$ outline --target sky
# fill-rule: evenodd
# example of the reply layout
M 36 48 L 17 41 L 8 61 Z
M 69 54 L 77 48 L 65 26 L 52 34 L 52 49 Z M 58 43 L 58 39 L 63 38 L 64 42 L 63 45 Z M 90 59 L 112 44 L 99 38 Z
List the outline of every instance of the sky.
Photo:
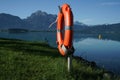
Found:
M 74 17 L 74 21 L 78 21 L 88 25 L 106 24 L 119 23 L 120 23 L 120 0 L 0 0 L 0 13 L 6 13 L 11 14 L 17 16 L 18 16 L 23 19 L 24 18 L 26 18 L 32 14 L 32 13 L 38 11 L 36 10 L 41 10 L 50 14 L 58 14 L 58 6 L 60 6 L 64 4 L 64 3 L 68 3 L 71 6 Z

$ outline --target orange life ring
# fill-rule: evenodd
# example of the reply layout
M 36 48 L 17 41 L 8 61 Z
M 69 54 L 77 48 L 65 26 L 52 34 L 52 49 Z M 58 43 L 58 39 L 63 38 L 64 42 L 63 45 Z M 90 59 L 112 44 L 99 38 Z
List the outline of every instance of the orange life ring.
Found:
M 73 36 L 73 16 L 70 6 L 67 4 L 63 4 L 61 8 L 60 7 L 60 12 L 58 13 L 57 24 L 57 43 L 60 54 L 64 56 L 69 54 L 70 53 L 74 53 L 69 51 L 73 50 L 73 42 L 72 44 Z

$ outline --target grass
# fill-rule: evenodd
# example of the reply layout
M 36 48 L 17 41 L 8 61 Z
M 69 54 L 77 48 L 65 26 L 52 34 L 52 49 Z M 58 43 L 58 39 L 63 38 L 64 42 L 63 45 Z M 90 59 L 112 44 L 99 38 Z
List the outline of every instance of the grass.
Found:
M 73 58 L 72 64 L 73 62 L 73 68 L 71 73 L 68 73 L 67 68 L 67 63 L 66 58 L 61 56 L 56 48 L 53 48 L 51 47 L 47 44 L 43 42 L 32 42 L 19 40 L 11 39 L 0 39 L 0 80 L 119 80 L 119 77 L 112 77 L 107 74 L 107 76 L 104 76 L 105 70 L 103 69 L 101 69 L 95 66 L 92 66 L 89 62 L 82 60 L 76 59 L 78 58 Z

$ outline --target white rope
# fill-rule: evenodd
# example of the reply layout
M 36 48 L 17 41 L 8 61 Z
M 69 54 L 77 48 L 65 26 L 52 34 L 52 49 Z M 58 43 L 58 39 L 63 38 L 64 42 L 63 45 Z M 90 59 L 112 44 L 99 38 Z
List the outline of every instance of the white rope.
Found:
M 55 24 L 57 21 L 58 17 L 57 16 L 56 20 L 49 25 L 49 28 L 51 28 L 53 24 Z

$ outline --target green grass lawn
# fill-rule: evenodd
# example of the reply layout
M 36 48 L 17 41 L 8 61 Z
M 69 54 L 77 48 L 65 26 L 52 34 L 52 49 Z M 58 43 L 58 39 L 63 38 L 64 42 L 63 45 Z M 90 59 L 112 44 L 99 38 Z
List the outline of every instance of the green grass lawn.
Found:
M 61 56 L 58 51 L 57 48 L 53 48 L 49 46 L 49 45 L 43 42 L 32 42 L 19 40 L 5 39 L 0 39 L 0 80 L 119 80 L 119 78 L 111 78 L 111 76 L 104 76 L 105 71 L 106 70 L 95 67 L 91 67 L 93 66 L 87 64 L 83 61 L 82 60 L 78 60 L 74 58 L 73 59 L 72 64 L 73 62 L 73 68 L 71 73 L 68 73 L 67 68 L 67 63 L 66 58 Z

